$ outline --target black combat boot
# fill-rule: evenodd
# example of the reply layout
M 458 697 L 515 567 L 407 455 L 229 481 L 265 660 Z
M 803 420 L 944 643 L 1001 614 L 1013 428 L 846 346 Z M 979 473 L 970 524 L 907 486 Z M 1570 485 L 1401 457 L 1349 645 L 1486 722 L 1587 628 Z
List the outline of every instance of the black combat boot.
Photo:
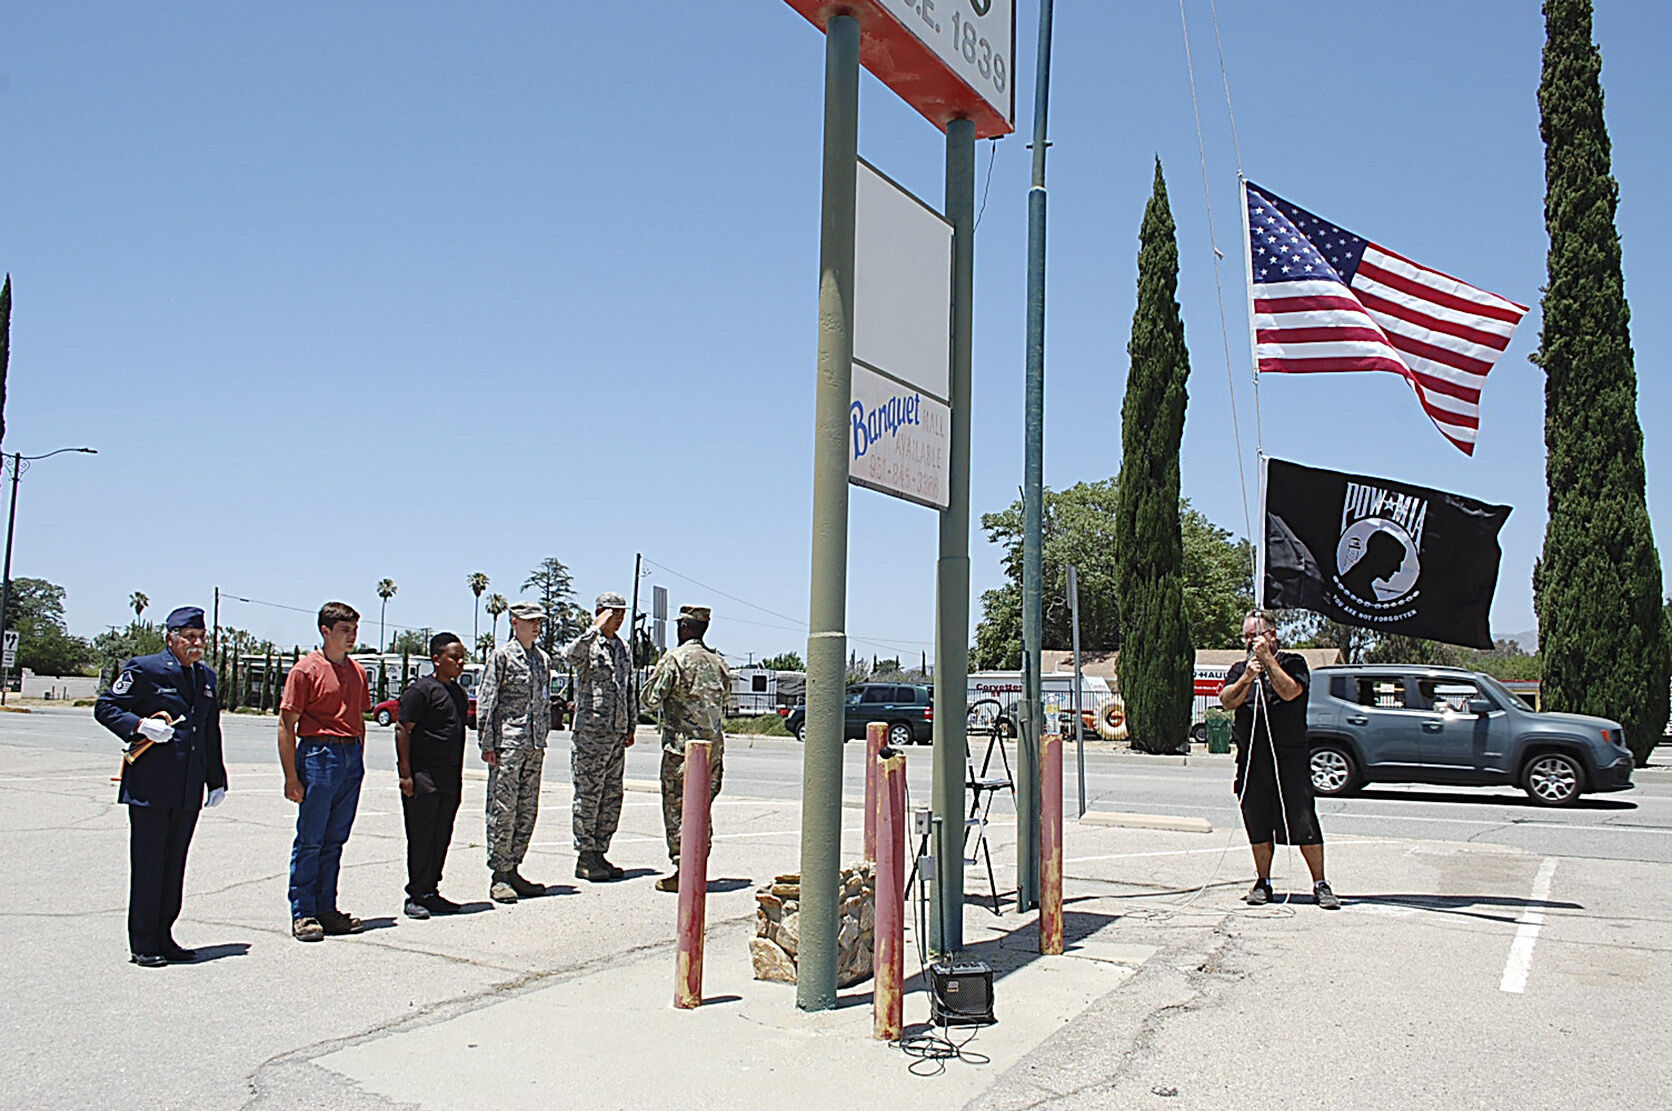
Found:
M 603 861 L 602 854 L 594 851 L 583 851 L 578 854 L 574 875 L 578 878 L 592 882 L 603 882 L 614 878 L 608 865 Z

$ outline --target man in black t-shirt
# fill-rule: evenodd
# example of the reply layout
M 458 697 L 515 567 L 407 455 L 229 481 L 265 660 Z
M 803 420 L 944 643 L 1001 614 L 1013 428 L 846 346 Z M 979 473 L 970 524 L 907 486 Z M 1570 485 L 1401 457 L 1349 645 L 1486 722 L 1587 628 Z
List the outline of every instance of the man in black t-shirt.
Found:
M 1340 904 L 1325 878 L 1323 840 L 1313 801 L 1306 719 L 1309 673 L 1303 656 L 1277 650 L 1276 617 L 1261 609 L 1248 614 L 1243 625 L 1243 639 L 1250 652 L 1249 658 L 1230 667 L 1220 698 L 1223 707 L 1234 712 L 1232 735 L 1238 752 L 1235 785 L 1258 876 L 1245 901 L 1256 906 L 1272 901 L 1270 874 L 1275 841 L 1298 846 L 1311 874 L 1316 904 L 1325 909 L 1339 909 Z
M 396 740 L 398 768 L 408 847 L 408 881 L 404 914 L 415 919 L 457 912 L 461 907 L 439 895 L 439 883 L 462 792 L 462 775 L 469 698 L 457 681 L 468 660 L 459 636 L 444 631 L 431 638 L 430 651 L 434 671 L 411 684 L 400 696 Z

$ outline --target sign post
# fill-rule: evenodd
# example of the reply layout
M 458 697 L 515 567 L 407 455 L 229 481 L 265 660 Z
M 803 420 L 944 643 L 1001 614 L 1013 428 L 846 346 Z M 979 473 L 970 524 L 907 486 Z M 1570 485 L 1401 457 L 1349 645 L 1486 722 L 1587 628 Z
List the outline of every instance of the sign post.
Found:
M 962 946 L 963 772 L 967 702 L 969 587 L 969 407 L 974 209 L 974 141 L 1011 132 L 1015 0 L 845 0 L 786 0 L 826 35 L 825 95 L 811 569 L 803 791 L 797 1005 L 807 1011 L 836 1006 L 838 898 L 846 650 L 845 623 L 849 483 L 859 482 L 939 508 L 933 806 L 941 822 L 930 943 L 935 952 L 952 953 Z M 944 397 L 896 367 L 855 366 L 855 312 L 858 71 L 862 64 L 946 134 L 946 222 L 951 223 L 947 331 L 950 338 Z M 895 441 L 862 469 L 859 456 L 872 451 L 872 430 Z M 854 423 L 855 404 L 865 406 L 863 423 Z M 866 451 L 856 450 L 861 431 Z
M 800 933 L 798 953 L 797 1006 L 808 1011 L 831 1009 L 836 1005 L 838 902 L 846 650 L 845 616 L 848 521 L 848 423 L 852 380 L 855 198 L 860 41 L 860 22 L 851 15 L 837 15 L 826 26 L 826 56 L 817 369 L 806 731 L 803 752 Z

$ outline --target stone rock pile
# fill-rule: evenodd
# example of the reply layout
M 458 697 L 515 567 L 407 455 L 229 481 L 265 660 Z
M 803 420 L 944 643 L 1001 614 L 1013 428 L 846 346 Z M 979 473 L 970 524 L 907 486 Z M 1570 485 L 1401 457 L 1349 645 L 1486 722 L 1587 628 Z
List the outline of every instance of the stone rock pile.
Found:
M 792 873 L 779 875 L 757 889 L 757 933 L 749 940 L 755 979 L 796 983 L 799 944 L 800 876 Z M 876 883 L 875 863 L 864 861 L 841 870 L 837 986 L 848 987 L 871 976 L 875 913 Z

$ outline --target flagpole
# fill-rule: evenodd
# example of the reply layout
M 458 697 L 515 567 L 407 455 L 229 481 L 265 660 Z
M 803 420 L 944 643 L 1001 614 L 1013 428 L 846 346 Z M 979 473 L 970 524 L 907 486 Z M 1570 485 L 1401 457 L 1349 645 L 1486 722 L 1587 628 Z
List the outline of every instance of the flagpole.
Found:
M 1248 182 L 1239 170 L 1240 211 L 1243 233 L 1245 287 L 1248 307 L 1248 321 L 1256 430 L 1256 444 L 1257 460 L 1263 460 L 1263 431 L 1261 418 L 1258 361 L 1252 271 L 1252 245 L 1248 203 Z M 1264 502 L 1264 482 L 1262 469 L 1262 514 Z
M 1256 609 L 1269 609 L 1265 588 L 1265 574 L 1267 563 L 1267 542 L 1268 538 L 1267 517 L 1267 458 L 1262 450 L 1258 454 L 1259 490 L 1258 528 L 1256 537 L 1251 538 L 1254 545 L 1255 567 L 1254 596 Z

